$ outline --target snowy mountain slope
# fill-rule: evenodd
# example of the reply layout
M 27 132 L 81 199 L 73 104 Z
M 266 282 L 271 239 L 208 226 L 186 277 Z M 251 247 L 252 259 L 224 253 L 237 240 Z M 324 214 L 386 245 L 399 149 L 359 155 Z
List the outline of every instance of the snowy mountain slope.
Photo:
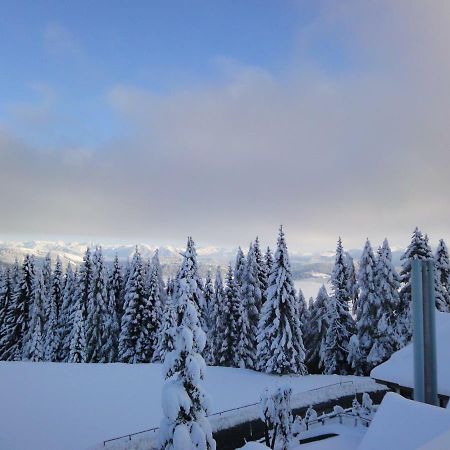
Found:
M 12 264 L 16 258 L 20 261 L 27 254 L 33 254 L 38 261 L 43 259 L 48 252 L 54 261 L 59 254 L 65 266 L 69 262 L 76 265 L 81 262 L 87 246 L 94 247 L 97 243 L 52 241 L 0 241 L 0 264 Z M 309 278 L 327 278 L 331 271 L 334 260 L 334 251 L 328 251 L 317 253 L 302 253 L 290 249 L 289 254 L 294 279 Z M 225 267 L 231 262 L 234 262 L 237 248 L 224 248 L 212 246 L 197 247 L 198 261 L 203 276 L 209 268 L 219 265 Z M 160 246 L 145 244 L 138 244 L 139 250 L 144 258 L 151 257 L 158 248 L 161 263 L 167 267 L 167 275 L 174 275 L 180 259 L 180 254 L 185 248 L 167 245 Z M 113 245 L 109 244 L 102 244 L 103 251 L 106 262 L 111 262 L 117 253 L 120 260 L 124 262 L 131 258 L 136 246 L 132 244 Z M 398 265 L 400 256 L 404 251 L 396 250 L 393 254 L 394 265 Z M 361 254 L 361 250 L 349 250 L 356 263 Z
M 0 449 L 17 450 L 81 450 L 93 447 L 108 438 L 145 429 L 159 425 L 162 415 L 160 403 L 163 381 L 162 370 L 160 364 L 77 364 L 14 362 L 0 362 L 0 396 L 1 400 L 0 417 Z M 300 376 L 273 376 L 244 369 L 217 367 L 210 367 L 207 371 L 204 387 L 211 397 L 212 412 L 220 411 L 259 401 L 260 394 L 267 387 L 274 388 L 282 384 L 290 384 L 296 393 L 342 381 L 362 378 L 318 375 Z

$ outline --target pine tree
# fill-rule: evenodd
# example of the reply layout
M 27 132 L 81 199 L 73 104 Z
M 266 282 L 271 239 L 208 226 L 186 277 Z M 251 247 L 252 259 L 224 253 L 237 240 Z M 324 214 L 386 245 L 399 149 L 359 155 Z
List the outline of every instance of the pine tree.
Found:
M 172 295 L 168 296 L 163 310 L 161 326 L 158 331 L 158 337 L 155 350 L 153 355 L 152 362 L 164 362 L 167 354 L 174 349 L 174 341 L 175 337 L 174 332 L 176 326 L 175 319 L 175 313 L 172 301 Z
M 363 369 L 364 374 L 368 374 L 373 367 L 367 360 L 368 355 L 377 340 L 377 325 L 382 313 L 382 303 L 376 289 L 375 280 L 375 269 L 376 263 L 374 254 L 369 240 L 367 238 L 359 265 L 358 278 L 358 284 L 360 291 L 357 311 L 357 321 L 356 321 L 358 340 L 362 359 L 365 363 Z
M 48 296 L 49 298 L 46 304 L 46 312 L 45 310 L 46 320 L 43 339 L 44 345 L 44 360 L 49 361 L 56 362 L 59 358 L 58 351 L 60 347 L 60 337 L 58 327 L 57 307 L 56 302 L 54 297 L 50 294 Z
M 174 350 L 169 353 L 164 369 L 166 384 L 164 388 L 162 401 L 164 416 L 160 428 L 160 449 L 165 450 L 184 450 L 196 448 L 206 450 L 215 450 L 216 446 L 209 423 L 206 417 L 209 406 L 209 400 L 201 386 L 205 373 L 206 365 L 201 355 L 204 349 L 206 337 L 197 314 L 198 308 L 198 286 L 192 266 L 189 238 L 188 248 L 183 256 L 183 262 L 177 278 L 177 287 L 174 297 L 174 304 L 176 323 Z M 185 399 L 181 402 L 173 402 L 174 398 Z
M 86 321 L 88 310 L 89 294 L 91 289 L 93 272 L 92 264 L 92 260 L 90 248 L 88 247 L 83 258 L 83 261 L 78 270 L 77 285 L 76 294 L 75 292 L 76 301 L 80 301 L 80 308 L 84 316 L 83 317 Z
M 56 306 L 56 317 L 59 319 L 60 312 L 62 307 L 63 299 L 63 272 L 62 265 L 59 255 L 56 260 L 55 269 L 52 274 L 51 291 L 51 295 Z
M 308 324 L 310 317 L 310 316 L 304 295 L 301 289 L 299 289 L 298 294 L 298 315 L 302 332 L 304 343 L 306 348 L 306 346 L 305 335 Z
M 401 258 L 402 264 L 402 268 L 400 272 L 400 278 L 402 285 L 400 292 L 400 300 L 397 311 L 398 320 L 397 321 L 397 333 L 400 337 L 400 342 L 401 348 L 410 341 L 412 335 L 411 320 L 411 305 L 412 301 L 411 292 L 411 259 L 428 260 L 433 258 L 431 250 L 426 239 L 416 226 L 413 233 L 411 242 Z
M 83 308 L 80 302 L 80 297 L 78 297 L 74 310 L 75 311 L 73 325 L 73 329 L 70 335 L 70 343 L 68 359 L 69 363 L 86 363 L 86 343 L 85 338 L 84 319 Z
M 11 270 L 8 267 L 2 274 L 0 281 L 0 361 L 5 349 L 9 348 L 8 331 L 8 325 L 7 320 L 10 315 L 12 296 L 13 293 L 12 288 Z
M 44 354 L 43 350 L 42 335 L 42 327 L 41 320 L 38 315 L 36 321 L 34 322 L 34 326 L 29 347 L 29 352 L 28 359 L 33 362 L 38 362 L 43 361 Z
M 261 293 L 261 304 L 256 304 L 259 313 L 261 312 L 262 306 L 265 302 L 266 298 L 266 292 L 268 284 L 268 273 L 265 260 L 263 255 L 260 249 L 259 240 L 257 236 L 253 244 L 254 259 L 256 263 L 257 269 L 257 274 L 259 286 L 259 289 Z
M 328 323 L 327 334 L 322 354 L 322 358 L 324 366 L 324 373 L 331 374 L 331 373 L 346 374 L 350 371 L 347 361 L 348 353 L 348 345 L 351 334 L 354 334 L 355 328 L 354 322 L 349 312 L 349 304 L 351 300 L 351 296 L 348 290 L 348 283 L 344 252 L 341 239 L 339 238 L 336 251 L 335 262 L 332 272 L 331 279 L 333 294 L 327 305 L 327 321 Z
M 242 311 L 240 317 L 239 333 L 241 334 L 239 341 L 240 345 L 239 349 L 241 362 L 240 366 L 251 368 L 255 368 L 258 326 L 260 315 L 260 310 L 262 303 L 262 294 L 260 288 L 260 282 L 258 278 L 258 265 L 255 252 L 255 246 L 251 244 L 246 258 L 242 280 L 242 285 L 239 294 L 240 306 Z
M 165 303 L 166 303 L 167 297 L 166 287 L 163 276 L 163 271 L 159 258 L 159 253 L 158 248 L 155 252 L 154 256 L 152 258 L 152 266 L 156 271 L 158 279 L 159 291 L 159 300 L 161 304 L 161 307 L 164 307 Z
M 241 247 L 238 247 L 235 263 L 234 272 L 234 279 L 237 286 L 237 289 L 240 290 L 241 286 L 242 286 L 245 268 L 245 257 Z
M 158 275 L 158 267 L 156 264 L 152 264 L 149 277 L 148 292 L 144 308 L 142 320 L 142 330 L 138 346 L 142 349 L 142 362 L 150 362 L 152 359 L 158 343 L 158 337 L 157 333 L 161 326 L 162 318 L 162 307 L 160 299 L 161 290 L 160 287 L 160 279 Z
M 58 323 L 59 341 L 60 345 L 58 353 L 58 361 L 65 362 L 69 359 L 70 345 L 70 336 L 75 315 L 76 300 L 78 273 L 73 271 L 71 263 L 69 263 L 66 270 L 62 295 L 62 304 L 58 319 Z
M 112 337 L 112 326 L 110 313 L 108 309 L 109 300 L 108 285 L 108 275 L 106 270 L 102 251 L 101 247 L 97 247 L 93 255 L 92 262 L 92 274 L 88 297 L 86 321 L 85 334 L 86 332 L 86 362 L 110 362 L 113 343 L 107 338 Z
M 222 314 L 225 295 L 224 290 L 221 272 L 221 268 L 217 266 L 214 287 L 214 300 L 211 315 L 211 320 L 214 324 L 214 331 L 209 338 L 213 340 L 212 347 L 213 345 L 213 355 L 214 359 L 213 362 L 216 366 L 220 364 L 219 357 L 219 349 L 221 348 L 222 342 L 220 334 L 223 320 Z
M 143 328 L 143 323 L 144 309 L 147 303 L 144 289 L 143 270 L 143 262 L 140 254 L 136 246 L 136 249 L 130 269 L 130 273 L 125 290 L 125 311 L 122 317 L 121 324 L 121 329 L 119 339 L 119 361 L 126 363 L 136 363 L 142 361 L 142 348 L 140 348 L 140 342 L 142 342 L 141 334 L 146 332 Z
M 348 351 L 348 356 L 347 361 L 354 375 L 360 376 L 364 374 L 365 367 L 363 354 L 361 352 L 361 347 L 360 342 L 357 335 L 353 334 L 349 340 Z
M 174 292 L 175 298 L 178 296 L 177 291 L 180 287 L 180 283 L 179 280 L 185 278 L 192 280 L 194 290 L 193 293 L 193 299 L 197 309 L 199 319 L 203 330 L 206 331 L 206 318 L 201 315 L 205 310 L 203 290 L 203 284 L 200 276 L 198 270 L 197 255 L 193 239 L 189 236 L 185 253 L 183 255 L 183 260 L 175 281 Z
M 268 246 L 265 255 L 265 262 L 267 274 L 267 278 L 268 277 L 272 269 L 273 259 L 272 251 L 271 250 Z M 268 278 L 267 279 L 267 284 L 268 282 Z
M 42 267 L 43 285 L 45 292 L 45 297 L 49 300 L 52 287 L 52 264 L 51 257 L 50 253 L 47 253 L 44 259 Z M 44 307 L 46 307 L 45 304 Z
M 123 281 L 118 255 L 116 254 L 114 258 L 112 270 L 109 281 L 110 289 L 110 296 L 114 299 L 114 303 L 115 313 L 119 322 L 123 314 L 124 302 L 124 289 Z
M 376 327 L 377 338 L 372 348 L 367 356 L 368 363 L 373 367 L 377 366 L 389 358 L 396 349 L 400 348 L 401 342 L 401 338 L 397 333 L 398 328 L 396 312 L 400 301 L 399 295 L 400 279 L 393 265 L 391 251 L 387 239 L 385 239 L 382 246 L 379 250 L 375 271 L 375 291 L 380 300 L 379 316 Z
M 305 352 L 298 313 L 298 308 L 283 229 L 280 226 L 277 248 L 269 277 L 267 296 L 267 300 L 262 309 L 258 330 L 257 360 L 260 370 L 268 373 L 285 374 L 289 373 L 306 374 L 306 368 L 304 364 Z
M 217 320 L 217 339 L 218 347 L 216 353 L 216 363 L 222 366 L 234 367 L 238 367 L 240 359 L 236 350 L 239 344 L 239 323 L 241 310 L 237 287 L 233 275 L 233 268 L 229 265 L 226 277 L 226 282 L 222 306 L 219 310 L 219 314 Z
M 204 287 L 203 289 L 206 308 L 207 342 L 205 348 L 205 361 L 210 365 L 214 364 L 214 349 L 215 319 L 214 313 L 215 305 L 215 293 L 213 284 L 212 279 L 212 275 L 210 270 L 207 271 Z
M 48 293 L 45 284 L 43 273 L 42 272 L 34 275 L 32 287 L 32 293 L 33 297 L 31 306 L 29 309 L 29 320 L 28 329 L 23 339 L 22 359 L 27 360 L 31 360 L 31 348 L 32 342 L 36 328 L 36 323 L 39 319 L 39 327 L 42 347 L 45 345 L 45 334 L 46 318 L 48 314 L 48 310 L 47 309 L 49 305 L 48 298 Z
M 307 351 L 305 360 L 309 373 L 321 373 L 324 367 L 324 362 L 321 357 L 325 344 L 327 330 L 328 324 L 326 319 L 326 315 L 328 310 L 328 304 L 330 300 L 326 289 L 324 285 L 322 285 L 318 293 L 316 300 L 312 305 L 310 309 L 310 317 L 306 328 L 305 337 Z
M 347 271 L 346 277 L 348 281 L 348 291 L 350 295 L 351 299 L 352 309 L 353 314 L 356 315 L 357 313 L 356 308 L 357 310 L 358 296 L 359 298 L 358 286 L 356 276 L 356 272 L 354 263 L 353 259 L 350 254 L 346 251 L 345 256 L 346 271 Z
M 448 252 L 447 247 L 443 239 L 441 239 L 438 245 L 435 256 L 436 270 L 436 276 L 440 292 L 439 298 L 441 299 L 441 303 L 437 305 L 439 310 L 445 312 L 450 312 L 450 265 L 449 256 Z

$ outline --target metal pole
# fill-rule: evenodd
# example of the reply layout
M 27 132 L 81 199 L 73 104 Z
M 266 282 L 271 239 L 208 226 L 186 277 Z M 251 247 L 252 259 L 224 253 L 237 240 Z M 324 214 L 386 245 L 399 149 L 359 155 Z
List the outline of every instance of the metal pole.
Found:
M 422 268 L 421 261 L 414 259 L 411 262 L 411 288 L 413 308 L 413 335 L 414 357 L 414 400 L 422 402 L 425 402 L 424 383 L 424 340 L 423 317 L 422 284 Z
M 425 367 L 424 371 L 425 375 L 425 402 L 432 405 L 438 405 L 437 385 L 437 366 L 436 349 L 435 302 L 435 269 L 433 260 L 428 260 L 424 263 L 427 279 L 427 284 L 423 286 L 424 292 L 424 306 L 423 310 L 424 314 L 424 341 Z

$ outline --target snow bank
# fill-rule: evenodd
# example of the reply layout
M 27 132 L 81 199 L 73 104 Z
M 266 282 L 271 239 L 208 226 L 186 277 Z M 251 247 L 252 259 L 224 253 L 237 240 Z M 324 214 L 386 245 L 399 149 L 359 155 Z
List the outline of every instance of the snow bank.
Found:
M 384 398 L 371 424 L 360 445 L 357 450 L 384 450 L 388 449 L 405 450 L 418 449 L 425 445 L 425 448 L 442 450 L 450 447 L 450 435 L 443 435 L 450 430 L 450 412 L 445 409 L 409 400 L 393 393 L 388 393 Z M 441 439 L 434 441 L 441 445 L 437 447 L 426 445 L 442 434 Z
M 109 438 L 158 426 L 162 416 L 160 401 L 163 382 L 161 365 L 157 364 L 78 364 L 11 362 L 0 362 L 0 448 L 11 450 L 81 450 L 92 447 Z M 367 384 L 360 389 L 367 389 L 374 385 L 373 381 L 356 377 L 324 376 L 319 375 L 282 377 L 263 374 L 244 369 L 209 367 L 206 374 L 205 388 L 212 398 L 212 413 L 252 403 L 258 402 L 261 392 L 267 387 L 272 390 L 281 385 L 290 385 L 294 393 L 293 400 L 305 405 L 338 393 L 332 387 L 328 394 L 310 392 L 302 396 L 294 395 L 319 387 L 351 380 Z M 241 414 L 226 413 L 211 420 L 214 428 L 238 422 L 242 419 Z M 258 417 L 258 408 L 249 408 L 245 413 L 249 418 Z M 354 394 L 354 387 L 350 383 L 344 392 Z
M 390 359 L 373 369 L 370 377 L 380 380 L 387 381 L 398 384 L 402 386 L 413 388 L 414 384 L 413 353 L 413 344 L 410 344 L 393 354 Z M 448 344 L 450 341 L 450 313 L 436 312 L 436 330 L 437 352 L 438 380 L 438 393 L 445 395 L 450 396 L 450 347 Z

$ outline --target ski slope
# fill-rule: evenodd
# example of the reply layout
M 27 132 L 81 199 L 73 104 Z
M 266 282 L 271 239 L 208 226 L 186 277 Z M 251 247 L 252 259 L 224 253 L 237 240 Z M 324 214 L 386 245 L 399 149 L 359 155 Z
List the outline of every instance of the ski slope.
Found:
M 162 414 L 160 404 L 161 389 L 163 382 L 161 366 L 157 364 L 72 364 L 56 363 L 0 362 L 0 449 L 17 450 L 83 450 L 95 447 L 105 439 L 159 425 Z M 205 387 L 212 397 L 212 413 L 258 401 L 261 393 L 266 387 L 273 388 L 282 384 L 290 384 L 295 394 L 342 381 L 361 379 L 357 377 L 341 377 L 336 375 L 282 376 L 272 376 L 243 369 L 209 367 Z

